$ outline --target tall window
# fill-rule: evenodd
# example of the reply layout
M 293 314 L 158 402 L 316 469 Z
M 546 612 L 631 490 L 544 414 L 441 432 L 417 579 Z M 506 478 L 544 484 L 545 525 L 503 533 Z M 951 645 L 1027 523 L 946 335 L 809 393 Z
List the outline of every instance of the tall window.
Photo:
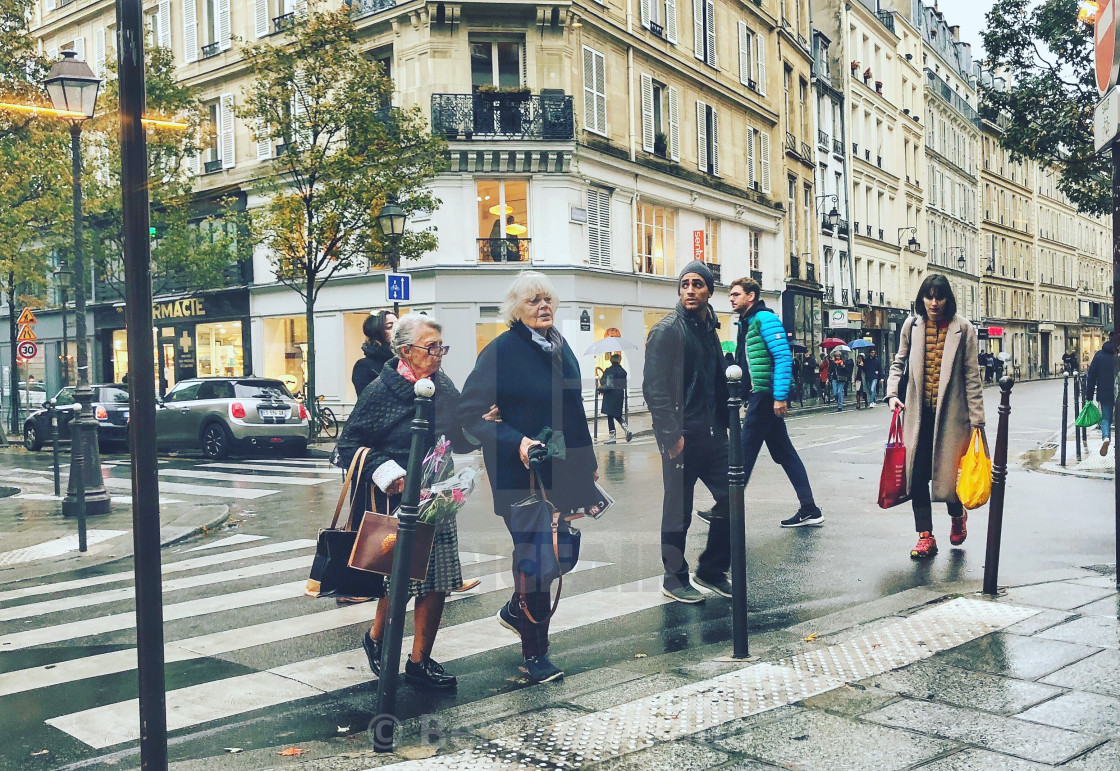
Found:
M 760 244 L 760 232 L 752 229 L 748 231 L 748 241 L 749 261 L 750 271 L 761 271 Z
M 796 200 L 796 179 L 790 176 L 787 181 L 788 182 L 787 197 L 787 210 L 789 214 L 788 230 L 789 246 L 789 251 L 790 255 L 795 255 L 798 253 L 797 244 L 797 221 L 796 213 L 797 209 Z
M 641 0 L 640 9 L 642 26 L 664 37 L 673 43 L 677 43 L 677 0 Z
M 676 161 L 680 160 L 679 103 L 679 90 L 675 87 L 667 86 L 655 80 L 647 74 L 641 74 L 641 113 L 642 145 L 644 150 Z
M 803 188 L 803 205 L 802 210 L 803 214 L 802 218 L 803 222 L 805 241 L 805 248 L 808 253 L 812 243 L 811 233 L 815 220 L 813 213 L 813 193 L 812 188 L 809 184 L 805 184 Z
M 747 126 L 747 158 L 748 182 L 751 188 L 767 193 L 771 192 L 770 171 L 770 139 L 769 134 L 749 126 Z
M 472 40 L 470 43 L 472 91 L 477 92 L 479 87 L 492 85 L 501 88 L 511 88 L 523 85 L 524 63 L 524 47 L 522 42 L 516 41 Z
M 636 272 L 662 276 L 672 276 L 676 274 L 675 261 L 675 211 L 655 204 L 640 202 L 637 208 L 637 231 L 638 235 L 637 246 Z
M 720 220 L 707 217 L 705 218 L 704 243 L 705 249 L 704 254 L 705 258 L 705 262 L 715 265 L 720 265 L 720 259 L 718 249 Z
M 697 115 L 698 165 L 699 170 L 715 176 L 719 176 L 719 136 L 718 115 L 715 109 L 701 101 L 696 101 Z
M 716 48 L 716 42 L 715 7 L 714 0 L 692 0 L 694 28 L 694 50 L 696 58 L 713 67 L 717 67 Z
M 529 260 L 530 233 L 528 225 L 527 182 L 523 180 L 480 179 L 476 183 L 479 243 L 479 262 L 524 262 Z

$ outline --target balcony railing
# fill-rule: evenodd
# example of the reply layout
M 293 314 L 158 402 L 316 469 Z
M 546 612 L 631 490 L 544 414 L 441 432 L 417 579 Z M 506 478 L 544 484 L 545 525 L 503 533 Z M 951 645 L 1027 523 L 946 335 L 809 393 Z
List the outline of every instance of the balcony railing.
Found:
M 763 273 L 758 270 L 750 270 L 750 277 L 757 281 L 761 286 L 763 279 Z
M 721 265 L 718 263 L 713 263 L 707 262 L 706 264 L 713 275 L 715 283 L 719 284 L 722 283 L 722 278 Z
M 206 45 L 201 48 L 201 56 L 205 59 L 217 55 L 220 51 L 220 42 L 216 42 Z
M 927 87 L 948 102 L 955 109 L 977 128 L 981 127 L 980 117 L 976 110 L 958 94 L 943 80 L 928 67 L 925 71 L 927 78 Z
M 841 305 L 848 306 L 849 290 L 844 287 L 841 291 Z
M 841 155 L 843 154 L 843 147 L 842 142 L 838 139 L 832 139 L 832 150 L 834 154 Z
M 861 302 L 861 296 L 862 290 L 858 288 L 854 290 L 854 301 L 855 305 L 859 305 Z
M 204 173 L 209 174 L 221 171 L 222 167 L 222 162 L 219 158 L 214 160 L 206 161 L 204 164 Z
M 854 222 L 854 230 L 857 235 L 860 233 L 860 224 L 858 221 Z
M 872 235 L 872 227 L 870 224 L 866 225 L 866 234 L 869 239 Z
M 824 300 L 830 303 L 835 303 L 835 286 L 826 286 L 824 290 Z
M 810 147 L 807 143 L 803 142 L 800 144 L 801 150 L 801 157 L 806 160 L 810 160 L 813 158 L 812 151 Z
M 882 24 L 893 33 L 895 33 L 895 23 L 893 15 L 891 12 L 884 10 L 878 10 L 877 15 Z
M 396 0 L 351 0 L 350 4 L 353 16 L 358 18 L 375 13 L 379 11 L 394 7 L 396 4 Z
M 431 105 L 433 133 L 441 134 L 448 139 L 506 139 L 569 140 L 574 138 L 573 98 L 569 95 L 557 94 L 534 95 L 497 93 L 488 95 L 480 94 L 433 94 Z
M 849 226 L 846 220 L 840 219 L 842 220 L 838 220 L 837 227 L 837 232 L 841 235 L 848 235 L 849 231 Z
M 806 280 L 813 283 L 816 283 L 816 267 L 814 263 L 808 262 L 806 264 Z
M 799 256 L 792 254 L 790 256 L 790 278 L 796 280 L 800 280 L 800 261 Z
M 823 148 L 828 148 L 829 144 L 829 138 L 827 133 L 823 131 L 818 129 L 818 144 Z
M 879 304 L 881 305 L 885 305 L 885 294 L 882 290 L 879 293 Z
M 512 237 L 494 239 L 478 239 L 479 262 L 491 263 L 502 262 L 528 262 L 531 238 Z
M 878 240 L 883 241 L 884 239 L 884 230 L 882 229 L 878 229 Z
M 273 23 L 274 32 L 279 33 L 290 28 L 295 22 L 295 12 L 291 12 L 274 18 Z
M 785 139 L 785 147 L 787 151 L 797 154 L 798 152 L 798 145 L 796 137 L 791 132 L 786 132 Z

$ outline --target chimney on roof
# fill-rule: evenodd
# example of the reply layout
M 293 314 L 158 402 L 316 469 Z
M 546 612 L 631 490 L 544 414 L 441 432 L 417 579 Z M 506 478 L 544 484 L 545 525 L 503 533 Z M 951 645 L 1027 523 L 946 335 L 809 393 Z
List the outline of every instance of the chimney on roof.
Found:
M 959 25 L 954 25 L 949 27 L 949 30 L 952 35 L 955 42 L 960 42 L 960 29 Z

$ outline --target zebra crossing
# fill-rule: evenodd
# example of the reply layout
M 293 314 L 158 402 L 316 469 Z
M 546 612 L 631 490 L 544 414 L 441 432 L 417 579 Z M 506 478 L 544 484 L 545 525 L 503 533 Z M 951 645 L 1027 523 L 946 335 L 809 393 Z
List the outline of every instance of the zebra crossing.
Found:
M 185 730 L 286 705 L 297 709 L 301 701 L 335 695 L 372 681 L 361 646 L 353 644 L 376 613 L 376 602 L 345 606 L 305 596 L 305 582 L 316 545 L 310 538 L 280 541 L 240 534 L 207 546 L 206 551 L 185 550 L 163 565 L 165 661 L 179 675 L 167 693 L 169 730 Z M 136 665 L 132 571 L 123 570 L 81 578 L 40 583 L 0 591 L 0 714 L 5 714 L 5 703 L 35 704 L 35 723 L 45 738 L 64 736 L 86 752 L 124 745 L 139 739 L 137 703 L 131 684 Z M 660 577 L 637 581 L 623 581 L 582 592 L 570 590 L 550 626 L 554 634 L 613 619 L 670 602 L 660 594 Z M 433 656 L 444 662 L 504 648 L 519 652 L 517 637 L 499 629 L 491 611 L 474 602 L 439 632 Z M 461 551 L 464 573 L 480 580 L 478 587 L 448 596 L 448 604 L 497 593 L 503 596 L 513 588 L 508 555 Z M 267 650 L 268 666 L 229 669 L 229 659 Z M 592 573 L 612 564 L 588 559 L 578 563 L 573 573 Z M 402 664 L 412 642 L 407 637 L 402 647 Z

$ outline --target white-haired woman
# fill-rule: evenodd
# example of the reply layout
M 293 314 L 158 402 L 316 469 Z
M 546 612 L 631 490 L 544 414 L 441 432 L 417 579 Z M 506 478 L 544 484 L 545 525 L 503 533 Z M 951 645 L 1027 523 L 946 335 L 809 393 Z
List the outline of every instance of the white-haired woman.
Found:
M 356 500 L 369 501 L 369 485 L 374 485 L 376 506 L 384 514 L 396 509 L 404 489 L 411 438 L 411 422 L 415 414 L 414 385 L 421 378 L 430 378 L 435 385 L 429 447 L 436 436 L 447 436 L 455 452 L 468 452 L 475 448 L 464 438 L 458 415 L 460 395 L 452 381 L 439 367 L 449 348 L 442 343 L 442 327 L 433 317 L 422 314 L 407 314 L 393 328 L 392 347 L 396 355 L 385 364 L 378 378 L 362 391 L 338 441 L 339 464 L 347 468 L 360 446 L 370 448 L 365 470 L 356 493 Z M 410 581 L 409 596 L 416 598 L 414 619 L 415 631 L 412 652 L 405 669 L 406 680 L 428 687 L 443 689 L 454 688 L 457 680 L 430 656 L 443 611 L 446 594 L 459 588 L 463 583 L 458 555 L 457 528 L 453 517 L 437 529 L 427 575 L 423 582 Z M 363 634 L 363 644 L 371 671 L 380 676 L 381 643 L 389 602 L 382 588 L 375 620 L 368 634 Z
M 566 449 L 564 458 L 551 458 L 540 466 L 541 479 L 552 503 L 562 512 L 572 514 L 596 503 L 597 464 L 583 406 L 582 383 L 578 360 L 555 326 L 557 296 L 547 276 L 535 271 L 520 272 L 509 288 L 502 312 L 509 329 L 485 347 L 465 383 L 459 412 L 465 429 L 482 441 L 484 460 L 493 495 L 495 513 L 509 523 L 510 507 L 530 495 L 529 448 L 542 442 L 538 439 L 547 428 L 562 434 Z M 548 658 L 548 632 L 551 586 L 536 586 L 535 581 L 527 591 L 514 593 L 497 615 L 502 625 L 520 634 L 526 672 L 536 682 L 551 681 L 564 675 Z M 515 588 L 527 585 L 517 573 L 515 567 Z M 492 407 L 496 406 L 501 419 L 493 420 Z

